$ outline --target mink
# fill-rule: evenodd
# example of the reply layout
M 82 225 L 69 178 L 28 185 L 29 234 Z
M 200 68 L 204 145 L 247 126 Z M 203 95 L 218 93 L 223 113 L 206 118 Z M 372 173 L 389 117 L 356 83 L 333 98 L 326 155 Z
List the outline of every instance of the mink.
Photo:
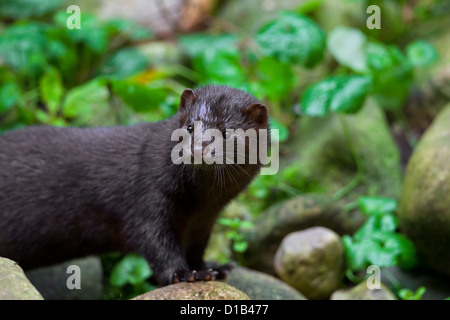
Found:
M 171 135 L 175 129 L 185 129 L 191 134 L 193 121 L 201 121 L 203 129 L 212 128 L 218 129 L 225 134 L 226 129 L 268 129 L 268 112 L 266 107 L 253 96 L 241 90 L 225 86 L 210 85 L 193 90 L 187 89 L 181 94 L 179 111 L 170 118 L 157 122 L 123 126 L 89 128 L 37 125 L 7 132 L 0 136 L 0 256 L 7 257 L 15 261 L 26 270 L 89 255 L 96 255 L 110 252 L 137 253 L 146 258 L 152 269 L 157 282 L 161 286 L 180 281 L 212 280 L 225 276 L 232 266 L 204 262 L 203 256 L 213 226 L 219 214 L 226 204 L 244 190 L 261 169 L 261 163 L 228 164 L 174 164 L 170 152 L 179 141 L 172 141 Z

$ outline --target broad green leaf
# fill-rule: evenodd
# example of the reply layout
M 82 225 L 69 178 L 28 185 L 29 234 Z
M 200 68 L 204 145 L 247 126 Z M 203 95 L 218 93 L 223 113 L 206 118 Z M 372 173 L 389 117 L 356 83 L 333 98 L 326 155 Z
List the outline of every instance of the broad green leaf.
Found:
M 389 109 L 395 109 L 401 107 L 405 100 L 410 90 L 413 80 L 413 74 L 411 65 L 401 51 L 397 47 L 385 45 L 378 43 L 369 43 L 367 47 L 367 64 L 373 79 L 373 94 L 382 107 Z
M 120 287 L 126 284 L 130 284 L 135 285 L 140 283 L 146 280 L 151 276 L 152 272 L 147 262 L 143 257 L 136 255 L 132 254 L 128 254 L 115 266 L 111 273 L 110 278 L 110 282 L 112 285 Z
M 311 20 L 303 15 L 285 12 L 281 14 L 279 18 L 265 25 L 258 33 L 255 38 L 265 55 L 273 57 L 282 62 L 299 64 L 308 67 L 312 67 L 323 59 L 325 48 L 325 36 L 323 31 Z
M 143 54 L 138 50 L 134 48 L 125 48 L 118 51 L 106 62 L 101 71 L 105 74 L 112 75 L 117 78 L 122 79 L 126 77 L 137 73 L 144 70 L 148 65 L 148 61 L 144 54 Z
M 426 288 L 423 286 L 421 286 L 414 292 L 408 289 L 403 289 L 399 290 L 398 294 L 401 299 L 404 300 L 421 300 L 423 296 L 426 291 Z
M 346 27 L 338 27 L 331 31 L 327 39 L 327 48 L 332 55 L 339 63 L 352 69 L 353 71 L 360 72 L 366 71 L 367 68 L 366 63 L 366 58 L 365 47 L 367 42 L 367 38 L 360 30 Z
M 387 213 L 391 213 L 397 209 L 397 201 L 393 199 L 389 198 L 379 197 L 360 197 L 358 200 L 359 206 L 364 213 L 371 215 Z
M 325 79 L 309 87 L 303 95 L 301 102 L 301 108 L 304 114 L 311 116 L 324 116 L 331 112 L 350 113 L 354 113 L 360 110 L 371 87 L 371 78 L 367 76 L 337 76 Z
M 70 118 L 77 119 L 76 123 L 81 124 L 85 124 L 95 114 L 96 110 L 108 108 L 109 106 L 108 100 L 109 96 L 109 92 L 104 79 L 98 78 L 70 90 L 66 95 L 62 109 L 63 116 Z
M 237 241 L 233 243 L 233 249 L 235 252 L 242 253 L 246 251 L 248 247 L 248 243 L 245 241 Z
M 438 54 L 436 50 L 433 45 L 426 41 L 422 40 L 418 40 L 409 44 L 406 49 L 408 61 L 415 67 L 424 67 L 430 65 L 438 59 Z
M 113 80 L 112 83 L 112 87 L 113 93 L 121 98 L 125 104 L 126 104 L 136 112 L 147 112 L 156 109 L 165 101 L 168 94 L 168 89 L 164 87 L 151 87 L 146 85 L 135 83 L 131 81 L 125 80 Z
M 270 101 L 278 102 L 284 100 L 290 93 L 294 85 L 294 74 L 290 65 L 279 61 L 271 57 L 264 57 L 258 60 L 256 68 L 256 72 L 258 77 L 258 82 L 261 88 L 261 90 Z
M 200 82 L 205 84 L 209 83 L 227 85 L 242 89 L 245 88 L 246 79 L 240 62 L 240 55 L 238 50 L 231 47 L 230 49 L 207 51 L 193 60 L 195 70 L 202 75 L 202 81 Z
M 21 102 L 21 92 L 19 87 L 17 83 L 13 82 L 8 82 L 0 86 L 0 115 L 10 109 L 15 105 Z
M 55 115 L 59 110 L 60 105 L 64 90 L 62 83 L 61 76 L 58 70 L 54 68 L 48 68 L 44 74 L 41 78 L 39 83 L 39 87 L 42 99 L 44 103 L 45 103 L 50 114 Z
M 41 16 L 58 8 L 62 4 L 63 0 L 0 0 L 0 17 L 4 18 L 13 19 L 21 19 L 33 17 L 37 17 Z
M 82 14 L 82 27 L 79 29 L 73 29 L 69 30 L 66 25 L 67 19 L 71 14 L 64 11 L 60 11 L 54 15 L 54 21 L 57 26 L 65 29 L 67 37 L 77 43 L 81 43 L 92 50 L 95 53 L 100 55 L 105 53 L 108 47 L 109 36 L 107 28 L 96 16 L 85 13 Z
M 16 71 L 33 75 L 38 75 L 47 64 L 47 55 L 48 40 L 44 34 L 48 30 L 48 26 L 40 23 L 24 23 L 22 24 L 17 24 L 7 28 L 0 34 L 0 56 L 4 61 L 8 65 Z

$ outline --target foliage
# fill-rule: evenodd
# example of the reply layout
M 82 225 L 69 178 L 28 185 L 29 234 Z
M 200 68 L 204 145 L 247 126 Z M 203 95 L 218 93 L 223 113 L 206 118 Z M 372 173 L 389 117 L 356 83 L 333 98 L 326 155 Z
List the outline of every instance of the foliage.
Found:
M 270 127 L 279 130 L 279 141 L 283 147 L 292 138 L 298 117 L 328 117 L 331 113 L 350 114 L 360 111 L 367 97 L 375 98 L 386 111 L 398 115 L 420 71 L 431 66 L 439 60 L 437 50 L 426 40 L 411 33 L 416 24 L 442 16 L 446 5 L 441 0 L 417 2 L 409 20 L 395 13 L 408 12 L 408 1 L 379 0 L 376 4 L 382 6 L 383 30 L 370 30 L 353 23 L 326 31 L 321 26 L 318 12 L 325 3 L 320 0 L 307 0 L 292 12 L 284 12 L 252 33 L 217 27 L 214 31 L 181 35 L 175 43 L 185 55 L 183 65 L 175 65 L 170 68 L 156 66 L 148 55 L 133 45 L 138 41 L 151 40 L 153 36 L 151 31 L 127 20 L 119 19 L 104 21 L 83 11 L 83 29 L 68 30 L 66 26 L 67 12 L 59 11 L 62 0 L 0 0 L 0 132 L 27 125 L 38 124 L 89 126 L 93 125 L 130 124 L 140 121 L 157 121 L 171 116 L 176 112 L 180 94 L 184 88 L 212 83 L 233 86 L 250 92 L 268 105 L 271 114 Z M 395 199 L 364 197 L 358 200 L 360 210 L 368 215 L 368 220 L 354 235 L 343 237 L 349 273 L 364 270 L 368 265 L 413 267 L 417 261 L 412 243 L 398 231 Z M 315 181 L 306 180 L 300 166 L 284 165 L 276 176 L 258 176 L 240 198 L 250 204 L 252 213 L 258 214 L 273 203 L 307 192 L 322 192 Z M 145 260 L 137 255 L 117 256 L 109 257 L 106 273 L 109 277 L 109 298 L 127 298 L 152 289 L 148 282 L 151 272 Z M 240 255 L 248 247 L 240 232 L 252 226 L 251 222 L 237 219 L 221 219 L 217 222 L 225 229 L 235 252 Z M 420 299 L 426 289 L 420 287 L 415 293 L 405 290 L 398 294 L 404 299 Z M 354 160 L 358 163 L 356 152 L 350 147 Z M 352 137 L 348 135 L 348 143 L 352 147 Z M 340 195 L 348 191 L 346 186 Z M 367 0 L 365 6 L 374 2 Z
M 305 16 L 298 14 L 285 12 L 279 18 L 269 23 L 261 29 L 256 36 L 256 40 L 261 47 L 265 55 L 273 57 L 281 62 L 299 64 L 308 67 L 312 67 L 321 61 L 324 55 L 325 41 L 325 36 L 323 31 L 311 20 Z
M 422 297 L 426 291 L 426 288 L 422 286 L 421 286 L 414 292 L 408 289 L 403 289 L 399 290 L 398 294 L 401 299 L 404 300 L 420 300 L 423 298 Z
M 253 228 L 253 223 L 249 221 L 239 219 L 239 218 L 230 219 L 228 218 L 219 218 L 218 223 L 228 229 L 225 233 L 226 237 L 232 241 L 232 249 L 237 253 L 242 253 L 246 251 L 248 244 L 245 240 L 241 232 L 240 231 L 247 229 Z
M 149 62 L 147 57 L 139 51 L 128 46 L 132 41 L 151 38 L 151 32 L 138 26 L 131 21 L 121 20 L 101 21 L 93 15 L 83 14 L 83 28 L 70 30 L 65 27 L 67 16 L 66 12 L 58 12 L 53 15 L 52 21 L 17 21 L 6 27 L 0 37 L 0 75 L 0 111 L 2 130 L 39 123 L 57 125 L 92 125 L 96 114 L 109 114 L 115 123 L 133 123 L 133 113 L 145 113 L 155 111 L 151 117 L 157 120 L 172 115 L 176 110 L 176 96 L 180 93 L 182 86 L 172 79 L 168 80 L 173 74 L 162 70 L 148 71 Z M 159 105 L 167 105 L 165 109 L 159 111 Z
M 361 211 L 369 216 L 368 220 L 365 223 L 353 236 L 345 235 L 342 239 L 346 254 L 347 268 L 352 272 L 364 270 L 370 265 L 376 265 L 380 267 L 399 266 L 406 268 L 413 268 L 417 263 L 417 259 L 413 243 L 403 235 L 397 231 L 398 226 L 397 219 L 394 213 L 397 207 L 396 201 L 388 198 L 374 197 L 361 197 L 359 200 L 359 206 Z
M 109 283 L 106 284 L 106 294 L 105 298 L 110 299 L 129 299 L 156 288 L 147 281 L 151 277 L 152 272 L 146 260 L 141 256 L 134 254 L 128 254 L 124 256 L 117 254 L 111 254 L 103 257 L 103 265 L 109 275 Z

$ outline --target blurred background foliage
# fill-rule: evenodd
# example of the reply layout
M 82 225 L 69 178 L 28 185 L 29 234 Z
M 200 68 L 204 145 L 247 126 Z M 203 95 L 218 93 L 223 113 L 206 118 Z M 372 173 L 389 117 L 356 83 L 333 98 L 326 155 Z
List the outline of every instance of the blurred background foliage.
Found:
M 182 17 L 162 31 L 138 18 L 132 19 L 101 14 L 105 2 L 50 0 L 0 0 L 0 132 L 37 124 L 61 126 L 92 126 L 127 125 L 145 121 L 157 121 L 176 114 L 180 95 L 184 88 L 213 83 L 237 87 L 253 94 L 269 106 L 272 128 L 280 130 L 282 165 L 278 175 L 258 177 L 238 200 L 247 204 L 247 213 L 221 219 L 218 228 L 224 229 L 235 253 L 240 255 L 248 248 L 245 238 L 240 235 L 240 227 L 275 203 L 306 193 L 329 193 L 348 210 L 361 210 L 372 201 L 396 202 L 398 191 L 382 193 L 398 183 L 396 174 L 391 174 L 389 161 L 397 161 L 395 154 L 379 161 L 389 180 L 378 185 L 371 180 L 374 170 L 367 161 L 372 155 L 358 141 L 359 133 L 353 129 L 352 119 L 374 119 L 381 115 L 387 119 L 390 133 L 395 137 L 403 165 L 416 142 L 450 95 L 441 85 L 449 79 L 449 47 L 450 3 L 443 0 L 412 1 L 368 0 L 329 1 L 325 0 L 279 1 L 208 1 L 207 12 L 196 13 L 182 6 L 176 9 Z M 395 204 L 393 208 L 369 210 L 368 223 L 352 236 L 344 238 L 350 272 L 361 270 L 369 263 L 377 262 L 382 265 L 413 264 L 414 249 L 408 239 L 396 232 Z M 150 289 L 141 283 L 152 274 L 137 256 L 110 257 L 114 263 L 106 263 L 108 272 L 112 273 L 111 286 L 126 287 L 130 295 Z M 337 120 L 337 130 L 343 134 L 345 152 L 339 154 L 317 130 L 335 130 L 333 121 L 320 128 L 316 123 L 328 118 Z M 368 29 L 366 7 L 376 3 L 381 9 L 381 29 Z M 81 6 L 81 29 L 68 29 L 66 23 L 71 14 L 65 10 L 70 3 Z M 302 141 L 298 130 L 306 130 L 322 149 L 322 154 Z M 311 151 L 313 161 L 296 160 L 298 148 Z M 376 106 L 376 112 L 362 110 L 368 101 Z M 369 238 L 373 240 L 368 250 L 361 240 Z M 381 254 L 376 257 L 367 255 L 374 250 Z M 393 246 L 391 251 L 383 245 L 387 242 Z M 365 195 L 388 198 L 360 198 Z M 417 95 L 422 105 L 417 108 Z M 334 162 L 344 165 L 336 168 Z

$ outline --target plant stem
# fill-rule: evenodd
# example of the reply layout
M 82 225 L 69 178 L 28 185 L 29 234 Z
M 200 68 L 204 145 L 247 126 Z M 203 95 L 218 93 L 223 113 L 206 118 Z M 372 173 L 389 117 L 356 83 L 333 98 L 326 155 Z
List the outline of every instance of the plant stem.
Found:
M 338 117 L 341 123 L 347 143 L 353 158 L 354 158 L 357 168 L 357 172 L 353 179 L 344 187 L 338 191 L 333 195 L 333 200 L 339 200 L 353 190 L 359 184 L 362 179 L 363 167 L 361 159 L 357 153 L 354 145 L 348 124 L 344 116 L 338 113 Z

